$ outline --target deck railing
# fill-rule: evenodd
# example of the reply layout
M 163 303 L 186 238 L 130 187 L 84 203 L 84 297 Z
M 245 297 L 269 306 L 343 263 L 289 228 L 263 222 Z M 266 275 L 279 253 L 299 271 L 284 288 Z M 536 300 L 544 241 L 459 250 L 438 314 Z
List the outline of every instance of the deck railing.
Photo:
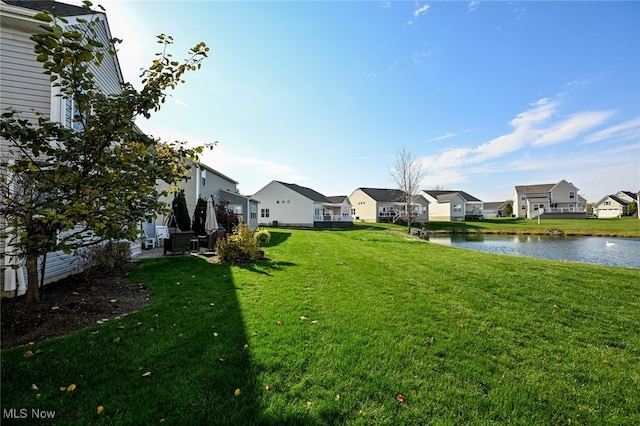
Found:
M 314 222 L 352 222 L 353 220 L 351 216 L 347 215 L 314 215 Z

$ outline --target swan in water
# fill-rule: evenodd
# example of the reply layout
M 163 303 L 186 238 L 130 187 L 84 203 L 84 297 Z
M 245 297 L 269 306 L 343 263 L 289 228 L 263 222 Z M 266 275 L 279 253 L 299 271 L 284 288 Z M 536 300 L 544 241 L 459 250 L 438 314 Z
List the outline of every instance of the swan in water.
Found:
M 616 246 L 616 243 L 611 242 L 607 241 L 606 241 L 605 245 L 608 247 Z

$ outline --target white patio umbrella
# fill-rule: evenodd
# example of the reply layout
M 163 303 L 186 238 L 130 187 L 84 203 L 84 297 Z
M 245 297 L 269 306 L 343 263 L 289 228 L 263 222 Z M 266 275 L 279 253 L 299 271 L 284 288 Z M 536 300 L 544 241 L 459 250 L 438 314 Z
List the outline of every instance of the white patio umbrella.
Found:
M 207 201 L 206 216 L 204 228 L 207 235 L 210 235 L 217 231 L 218 227 L 218 224 L 212 197 L 209 197 Z

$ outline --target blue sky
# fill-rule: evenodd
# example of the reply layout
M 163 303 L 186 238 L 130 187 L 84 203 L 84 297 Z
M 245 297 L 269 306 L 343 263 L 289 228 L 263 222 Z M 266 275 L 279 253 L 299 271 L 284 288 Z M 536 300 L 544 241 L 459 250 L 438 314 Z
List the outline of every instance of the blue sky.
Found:
M 153 118 L 138 123 L 143 130 L 160 138 L 200 143 L 218 141 L 217 147 L 202 158 L 203 162 L 238 181 L 241 192 L 250 195 L 274 179 L 310 187 L 326 195 L 348 195 L 358 187 L 395 187 L 388 171 L 399 149 L 405 147 L 420 159 L 429 172 L 422 185 L 424 189 L 441 188 L 465 191 L 487 202 L 512 198 L 514 185 L 557 182 L 564 179 L 575 184 L 590 202 L 621 190 L 640 191 L 640 2 L 374 1 L 234 1 L 113 1 L 100 2 L 106 9 L 113 35 L 124 40 L 118 53 L 126 81 L 139 82 L 139 70 L 149 65 L 158 47 L 154 36 L 163 32 L 175 37 L 174 56 L 183 58 L 189 48 L 202 40 L 212 49 L 201 70 L 191 74 Z

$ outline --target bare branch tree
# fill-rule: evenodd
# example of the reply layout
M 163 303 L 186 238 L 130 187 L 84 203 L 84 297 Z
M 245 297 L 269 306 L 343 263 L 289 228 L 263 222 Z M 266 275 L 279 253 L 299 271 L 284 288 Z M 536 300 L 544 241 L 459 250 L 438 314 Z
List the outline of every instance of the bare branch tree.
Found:
M 405 146 L 397 152 L 394 163 L 389 171 L 392 178 L 398 187 L 404 194 L 404 204 L 405 210 L 404 212 L 408 227 L 407 232 L 410 233 L 412 224 L 417 216 L 422 213 L 413 206 L 419 196 L 420 186 L 422 181 L 429 172 L 423 166 L 420 160 L 413 155 Z

